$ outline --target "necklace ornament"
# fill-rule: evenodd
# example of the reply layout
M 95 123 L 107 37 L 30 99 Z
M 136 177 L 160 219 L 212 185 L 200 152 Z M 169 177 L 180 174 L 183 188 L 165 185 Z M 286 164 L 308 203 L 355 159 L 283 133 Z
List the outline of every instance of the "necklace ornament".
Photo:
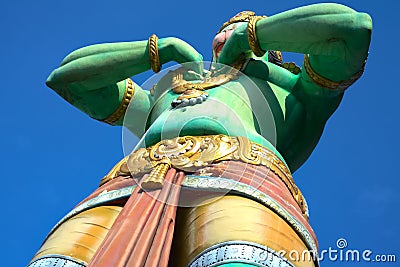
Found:
M 174 108 L 179 108 L 187 106 L 191 106 L 202 103 L 206 100 L 209 95 L 205 90 L 211 89 L 222 85 L 238 78 L 239 72 L 244 62 L 241 62 L 232 67 L 227 71 L 227 66 L 221 68 L 215 71 L 216 70 L 211 71 L 209 77 L 204 77 L 202 81 L 197 83 L 187 82 L 183 77 L 183 73 L 181 68 L 174 71 L 175 72 L 173 77 L 171 86 L 174 93 L 180 94 L 176 99 L 171 102 L 171 106 Z
M 191 105 L 200 104 L 205 101 L 208 96 L 208 93 L 197 89 L 192 88 L 194 89 L 188 89 L 180 95 L 177 99 L 173 100 L 171 104 L 173 108 L 178 107 L 183 107 Z

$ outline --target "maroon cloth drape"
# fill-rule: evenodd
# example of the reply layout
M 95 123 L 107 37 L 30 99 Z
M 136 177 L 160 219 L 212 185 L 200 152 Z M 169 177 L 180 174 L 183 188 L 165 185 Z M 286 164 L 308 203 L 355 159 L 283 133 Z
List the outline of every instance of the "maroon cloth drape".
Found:
M 168 263 L 174 229 L 176 212 L 180 191 L 180 186 L 185 175 L 183 172 L 178 172 L 174 169 L 170 169 L 167 173 L 164 185 L 162 189 L 147 192 L 138 187 L 133 192 L 102 243 L 87 267 L 134 267 L 138 266 L 155 267 L 166 267 Z

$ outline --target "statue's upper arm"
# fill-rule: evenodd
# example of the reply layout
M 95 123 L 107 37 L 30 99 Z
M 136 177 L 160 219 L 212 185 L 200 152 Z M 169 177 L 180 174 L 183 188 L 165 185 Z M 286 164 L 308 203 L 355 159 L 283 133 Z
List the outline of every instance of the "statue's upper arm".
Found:
M 87 114 L 91 117 L 100 121 L 113 125 L 122 125 L 124 117 L 127 111 L 132 112 L 134 116 L 130 116 L 131 118 L 136 117 L 146 117 L 150 109 L 150 97 L 147 91 L 144 90 L 138 85 L 128 78 L 115 84 L 94 90 L 77 93 L 73 102 L 73 105 Z M 136 124 L 144 123 L 145 118 L 135 119 Z M 134 127 L 142 128 L 139 124 Z M 134 134 L 137 134 L 141 131 L 138 132 Z

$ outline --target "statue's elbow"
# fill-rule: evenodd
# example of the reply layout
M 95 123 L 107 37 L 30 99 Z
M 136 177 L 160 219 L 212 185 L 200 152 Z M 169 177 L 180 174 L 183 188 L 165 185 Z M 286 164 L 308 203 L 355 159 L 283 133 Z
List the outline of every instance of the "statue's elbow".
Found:
M 46 85 L 50 88 L 54 89 L 55 81 L 54 83 L 53 74 L 52 72 L 48 77 L 45 83 L 46 83 Z
M 370 34 L 372 30 L 372 19 L 370 15 L 366 13 L 357 13 L 356 17 L 357 23 L 358 21 L 359 28 L 369 32 Z
M 61 85 L 59 80 L 57 79 L 57 75 L 54 73 L 57 71 L 53 71 L 48 77 L 45 83 L 46 83 L 47 86 L 52 89 L 57 91 L 57 89 L 59 89 Z
M 352 55 L 356 58 L 360 58 L 364 63 L 365 56 L 368 51 L 371 40 L 372 26 L 372 20 L 369 14 L 365 13 L 357 12 L 352 14 L 348 22 L 349 30 L 347 33 L 346 43 L 347 47 Z
M 355 21 L 357 26 L 356 31 L 358 33 L 353 35 L 355 48 L 356 48 L 356 52 L 353 53 L 360 53 L 362 54 L 361 58 L 365 58 L 365 54 L 369 50 L 369 46 L 371 41 L 372 27 L 372 19 L 370 15 L 366 13 L 358 13 L 357 12 Z

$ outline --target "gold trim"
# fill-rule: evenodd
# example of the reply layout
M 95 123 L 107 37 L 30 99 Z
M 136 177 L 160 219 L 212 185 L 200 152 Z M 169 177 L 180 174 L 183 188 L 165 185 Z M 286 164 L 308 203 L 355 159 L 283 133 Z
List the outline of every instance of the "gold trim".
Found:
M 257 255 L 256 250 L 238 250 L 238 246 L 231 250 L 224 250 L 219 254 L 205 259 L 201 265 L 188 264 L 194 259 L 203 251 L 213 246 L 226 242 L 252 242 L 269 248 L 275 251 L 287 251 L 288 253 L 294 251 L 301 255 L 301 253 L 308 250 L 308 244 L 302 240 L 303 236 L 285 219 L 278 214 L 271 208 L 253 200 L 234 195 L 225 195 L 201 201 L 197 201 L 190 207 L 179 210 L 180 215 L 177 219 L 175 229 L 180 229 L 175 233 L 176 242 L 173 250 L 175 253 L 173 259 L 173 266 L 186 266 L 190 267 L 197 266 L 221 266 L 221 261 L 214 265 L 210 264 L 213 259 L 221 259 L 223 255 L 233 258 L 237 260 L 245 253 Z M 269 265 L 271 258 L 269 256 L 267 261 L 258 261 L 259 265 L 255 266 L 278 266 L 315 267 L 311 259 L 293 259 L 293 265 L 276 263 Z M 261 257 L 267 259 L 266 254 Z
M 191 99 L 201 97 L 203 95 L 204 95 L 208 96 L 208 93 L 197 89 L 188 89 L 178 97 L 177 100 Z
M 221 32 L 224 28 L 234 23 L 240 22 L 244 22 L 249 21 L 251 17 L 255 16 L 255 13 L 252 11 L 243 11 L 237 14 L 233 17 L 228 20 L 228 21 L 223 24 L 217 33 L 217 34 Z
M 140 177 L 144 176 L 141 182 L 145 189 L 156 189 L 161 187 L 166 173 L 170 166 L 186 172 L 194 172 L 213 163 L 229 160 L 235 160 L 244 162 L 249 164 L 266 166 L 282 180 L 298 204 L 303 213 L 306 214 L 307 210 L 306 204 L 302 194 L 296 185 L 286 164 L 272 151 L 258 144 L 251 141 L 245 137 L 231 137 L 224 135 L 209 135 L 207 136 L 186 136 L 162 141 L 148 148 L 141 148 L 131 153 L 120 166 L 119 171 L 114 173 L 114 177 L 103 178 L 103 183 L 114 178 L 119 175 L 127 176 Z M 148 177 L 144 175 L 151 173 Z
M 319 86 L 322 87 L 332 90 L 340 90 L 344 91 L 345 90 L 350 86 L 358 79 L 360 78 L 364 71 L 365 63 L 366 65 L 366 59 L 360 71 L 355 74 L 347 80 L 344 80 L 337 82 L 330 80 L 320 75 L 314 71 L 310 64 L 309 59 L 309 55 L 305 53 L 304 60 L 304 64 L 303 64 L 307 74 L 312 81 Z
M 156 73 L 158 73 L 161 69 L 161 64 L 159 56 L 158 45 L 158 37 L 154 34 L 153 34 L 149 37 L 148 42 L 148 48 L 150 61 L 151 69 Z
M 154 84 L 150 90 L 150 95 L 154 96 L 157 85 L 158 84 Z
M 222 73 L 216 76 L 208 77 L 203 81 L 198 83 L 188 82 L 184 80 L 182 71 L 181 67 L 173 72 L 172 82 L 171 86 L 174 93 L 178 94 L 183 93 L 187 90 L 193 89 L 202 91 L 210 89 L 224 84 L 232 80 L 237 79 L 240 73 L 241 68 L 245 64 L 245 60 L 236 62 L 231 66 L 229 66 L 229 69 L 226 73 Z M 225 71 L 228 66 L 224 66 L 220 71 L 221 72 Z
M 283 59 L 281 51 L 268 51 L 268 57 L 267 55 L 268 61 L 269 62 L 270 62 L 279 66 L 283 65 L 282 64 Z
M 117 109 L 108 117 L 102 120 L 100 120 L 108 124 L 113 125 L 123 118 L 131 100 L 133 98 L 135 91 L 134 84 L 133 86 L 133 81 L 129 78 L 127 79 L 126 80 L 126 87 L 124 95 Z
M 118 162 L 106 175 L 100 180 L 99 187 L 103 185 L 107 182 L 113 178 L 110 177 L 117 177 L 119 172 L 120 172 L 121 166 L 125 164 L 128 158 L 128 156 Z
M 257 16 L 252 16 L 249 21 L 247 27 L 247 32 L 248 42 L 251 49 L 254 54 L 259 57 L 263 56 L 266 52 L 265 50 L 264 50 L 260 47 L 256 33 L 256 22 L 265 17 Z
M 283 68 L 287 69 L 289 71 L 294 74 L 298 75 L 301 71 L 300 67 L 295 64 L 295 62 L 286 62 L 282 64 Z
M 281 51 L 274 51 L 278 58 L 281 63 L 283 61 L 283 57 Z
M 154 167 L 150 174 L 145 178 L 142 180 L 141 185 L 145 190 L 150 190 L 161 189 L 164 183 L 164 179 L 170 167 L 170 163 L 168 162 L 166 163 L 161 163 Z

